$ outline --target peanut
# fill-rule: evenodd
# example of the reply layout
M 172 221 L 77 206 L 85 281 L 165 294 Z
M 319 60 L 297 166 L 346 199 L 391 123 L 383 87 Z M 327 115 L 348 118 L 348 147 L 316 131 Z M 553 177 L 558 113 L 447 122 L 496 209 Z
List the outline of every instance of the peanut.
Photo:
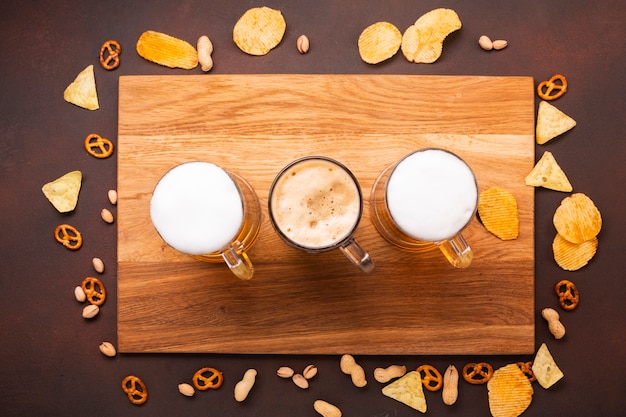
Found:
M 301 35 L 297 40 L 296 44 L 297 48 L 297 49 L 301 54 L 305 54 L 309 51 L 310 43 L 308 37 L 305 35 Z
M 496 40 L 494 41 L 493 42 L 493 49 L 498 50 L 505 49 L 503 48 L 507 47 L 508 43 L 506 40 Z
M 316 366 L 311 364 L 304 368 L 302 375 L 308 380 L 311 379 L 317 374 L 318 370 Z
M 323 400 L 316 400 L 314 403 L 314 410 L 324 417 L 341 417 L 342 413 L 340 409 L 333 405 Z
M 457 368 L 453 365 L 450 365 L 446 370 L 443 376 L 443 385 L 442 396 L 443 402 L 447 405 L 453 405 L 456 401 L 458 397 L 458 384 L 459 376 Z
M 99 307 L 93 304 L 89 304 L 83 308 L 82 317 L 86 319 L 90 319 L 95 317 L 99 312 Z
M 114 217 L 112 213 L 107 209 L 106 208 L 101 210 L 101 217 L 105 222 L 110 224 L 114 222 Z
M 204 35 L 199 38 L 197 43 L 198 61 L 200 63 L 202 71 L 207 72 L 211 70 L 213 66 L 213 61 L 211 55 L 213 51 L 213 46 L 208 36 Z
M 102 260 L 102 259 L 95 257 L 92 260 L 92 264 L 97 273 L 103 273 L 104 271 L 104 264 Z
M 112 205 L 116 205 L 117 203 L 117 191 L 113 189 L 112 189 L 108 191 L 108 198 L 110 202 Z
M 82 290 L 82 286 L 78 285 L 80 286 L 76 286 L 74 290 L 74 295 L 77 301 L 82 303 L 86 301 L 86 295 L 83 289 Z
M 375 380 L 381 383 L 386 383 L 392 379 L 400 377 L 406 374 L 406 366 L 402 365 L 392 365 L 386 368 L 376 368 L 374 371 L 374 376 Z
M 295 385 L 302 389 L 307 389 L 309 386 L 308 380 L 302 375 L 300 374 L 294 374 L 292 377 L 292 381 L 293 381 Z
M 360 388 L 366 386 L 367 383 L 364 370 L 360 365 L 356 363 L 355 359 L 349 354 L 346 354 L 341 357 L 340 363 L 340 367 L 342 372 L 351 376 L 352 381 L 355 386 Z
M 294 375 L 294 371 L 293 369 L 289 367 L 283 366 L 284 367 L 280 367 L 277 371 L 277 375 L 282 378 L 290 378 Z
M 244 374 L 242 380 L 238 382 L 235 386 L 234 391 L 234 396 L 237 402 L 243 402 L 247 397 L 255 382 L 257 371 L 254 369 L 248 369 Z
M 99 346 L 99 350 L 105 355 L 109 357 L 113 357 L 116 356 L 116 350 L 113 344 L 109 342 L 105 341 L 106 342 L 102 342 Z
M 194 396 L 195 392 L 195 390 L 193 386 L 187 383 L 182 383 L 178 385 L 178 389 L 180 393 L 188 397 L 190 397 Z
M 560 321 L 558 312 L 551 308 L 546 308 L 542 310 L 542 316 L 548 323 L 548 327 L 553 336 L 557 339 L 561 339 L 565 334 L 565 329 L 564 325 Z
M 485 35 L 481 35 L 478 41 L 478 42 L 481 48 L 487 51 L 492 50 L 493 48 L 493 43 L 489 37 Z

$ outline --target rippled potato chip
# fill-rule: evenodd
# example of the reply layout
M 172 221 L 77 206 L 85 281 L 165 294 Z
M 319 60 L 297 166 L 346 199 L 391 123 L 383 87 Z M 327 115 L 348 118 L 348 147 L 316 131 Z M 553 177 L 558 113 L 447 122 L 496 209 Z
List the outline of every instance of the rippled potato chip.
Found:
M 564 375 L 555 362 L 545 343 L 543 343 L 538 350 L 532 365 L 532 370 L 539 384 L 546 389 L 550 387 L 565 376 Z
M 568 271 L 574 271 L 579 269 L 586 265 L 593 258 L 596 253 L 598 245 L 598 238 L 593 238 L 579 244 L 575 244 L 568 241 L 557 233 L 552 244 L 554 259 L 561 268 Z
M 556 191 L 571 192 L 573 188 L 566 175 L 556 161 L 551 152 L 547 151 L 546 150 L 531 172 L 527 176 L 525 179 L 525 184 L 529 186 L 542 187 Z
M 508 191 L 498 187 L 492 187 L 482 191 L 480 194 L 478 206 L 478 213 L 481 222 L 487 230 L 502 240 L 512 240 L 518 238 L 519 228 L 519 220 L 517 202 L 514 196 Z
M 145 59 L 154 63 L 171 68 L 194 69 L 198 64 L 198 56 L 197 51 L 192 45 L 185 41 L 163 33 L 152 31 L 145 31 L 140 37 L 137 42 L 136 47 L 137 53 Z
M 382 393 L 386 396 L 402 403 L 414 409 L 423 413 L 427 412 L 427 407 L 426 400 L 424 395 L 422 382 L 420 374 L 416 371 L 412 371 L 382 388 Z
M 580 244 L 597 236 L 601 229 L 602 223 L 601 214 L 591 199 L 583 193 L 576 193 L 563 199 L 560 205 L 556 210 L 553 217 L 553 223 L 559 235 L 568 241 L 575 244 Z
M 359 53 L 363 61 L 370 64 L 377 64 L 386 60 L 394 56 L 399 49 L 402 41 L 402 35 L 396 26 L 388 22 L 377 22 L 365 28 L 359 37 L 358 42 Z
M 441 55 L 445 38 L 451 33 L 461 28 L 462 24 L 457 14 L 454 10 L 443 8 L 439 8 L 430 11 L 423 15 L 412 25 L 407 28 L 402 37 L 401 49 L 406 59 L 411 62 L 418 63 L 434 63 Z
M 93 65 L 89 65 L 82 71 L 78 75 L 75 79 L 64 91 L 64 99 L 68 102 L 89 110 L 95 110 L 99 109 L 99 105 L 94 72 Z
M 258 56 L 267 54 L 272 49 L 279 45 L 284 35 L 286 28 L 286 22 L 280 11 L 266 7 L 258 7 L 247 10 L 236 23 L 233 30 L 233 39 L 237 46 L 244 52 L 249 54 Z
M 495 370 L 491 379 L 487 382 L 489 405 L 490 410 L 493 417 L 516 417 L 520 415 L 528 408 L 531 403 L 534 391 L 530 381 L 524 374 L 516 364 L 510 364 Z
M 541 101 L 539 104 L 536 127 L 536 142 L 539 144 L 544 144 L 550 140 L 562 134 L 576 126 L 576 121 L 572 118 L 564 113 L 553 105 L 545 101 Z
M 61 213 L 66 213 L 74 210 L 76 206 L 78 199 L 82 181 L 82 175 L 81 171 L 72 171 L 46 184 L 42 187 L 42 191 L 51 204 Z

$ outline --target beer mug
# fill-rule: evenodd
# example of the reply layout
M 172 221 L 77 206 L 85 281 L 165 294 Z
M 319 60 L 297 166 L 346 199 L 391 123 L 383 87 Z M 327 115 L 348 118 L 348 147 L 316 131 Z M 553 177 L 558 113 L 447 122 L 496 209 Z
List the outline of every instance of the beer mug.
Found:
M 169 170 L 158 182 L 153 192 L 150 204 L 150 213 L 153 225 L 162 239 L 170 246 L 180 252 L 187 254 L 201 261 L 213 263 L 225 262 L 235 276 L 243 280 L 248 280 L 253 276 L 254 268 L 247 254 L 257 239 L 261 224 L 261 208 L 256 194 L 248 182 L 238 175 L 209 162 L 192 161 L 180 164 Z
M 372 272 L 374 265 L 368 253 L 359 246 L 353 236 L 362 216 L 363 204 L 362 195 L 359 183 L 352 173 L 342 164 L 330 158 L 321 156 L 308 156 L 293 161 L 280 171 L 271 185 L 268 201 L 271 222 L 278 235 L 289 245 L 308 253 L 319 253 L 339 248 L 349 260 L 365 272 Z
M 479 194 L 475 176 L 470 167 L 460 157 L 446 150 L 434 148 L 428 148 L 413 152 L 385 169 L 375 181 L 371 195 L 371 218 L 380 235 L 400 249 L 411 252 L 422 252 L 439 248 L 449 262 L 457 268 L 466 268 L 472 263 L 473 252 L 460 232 L 470 223 L 476 212 Z

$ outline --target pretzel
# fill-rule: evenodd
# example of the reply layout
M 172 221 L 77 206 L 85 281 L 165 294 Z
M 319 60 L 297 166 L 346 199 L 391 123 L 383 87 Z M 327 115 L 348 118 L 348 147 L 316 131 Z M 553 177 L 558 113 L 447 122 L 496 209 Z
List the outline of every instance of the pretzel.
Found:
M 430 391 L 437 391 L 442 387 L 443 381 L 442 375 L 440 373 L 436 368 L 430 365 L 425 364 L 418 367 L 416 370 L 420 375 L 422 383 L 425 388 Z
M 144 382 L 139 378 L 133 375 L 129 375 L 124 378 L 122 382 L 122 389 L 127 395 L 132 404 L 140 405 L 146 402 L 148 398 L 148 393 L 147 388 Z
M 84 145 L 88 153 L 97 158 L 106 158 L 110 156 L 113 152 L 114 145 L 109 139 L 103 138 L 98 134 L 92 133 L 85 138 Z
M 563 75 L 559 74 L 555 74 L 548 81 L 543 81 L 538 85 L 537 90 L 538 95 L 543 99 L 548 101 L 557 99 L 563 95 L 567 90 L 567 80 Z M 553 90 L 556 93 L 552 94 Z
M 532 366 L 533 362 L 517 362 L 516 364 L 524 374 L 529 380 L 530 382 L 534 382 L 536 380 L 536 376 L 534 374 L 532 370 Z
M 100 50 L 99 59 L 101 65 L 104 69 L 109 70 L 113 70 L 117 68 L 120 64 L 120 60 L 121 48 L 120 44 L 114 40 L 107 40 L 102 46 Z
M 75 250 L 79 249 L 82 245 L 82 241 L 83 241 L 81 233 L 74 227 L 68 224 L 62 224 L 57 226 L 54 232 L 55 239 L 60 243 L 67 248 L 71 250 Z
M 468 382 L 472 384 L 483 384 L 487 382 L 492 377 L 493 373 L 493 369 L 491 365 L 484 362 L 478 363 L 469 363 L 465 365 L 462 372 L 463 374 L 463 378 Z
M 579 301 L 579 293 L 574 283 L 565 279 L 558 282 L 555 287 L 555 292 L 559 298 L 559 302 L 562 308 L 566 310 L 573 310 L 578 305 Z
M 105 288 L 100 280 L 96 278 L 92 277 L 87 277 L 82 281 L 81 286 L 87 298 L 86 298 L 91 304 L 99 306 L 103 304 L 106 298 L 106 292 Z
M 206 367 L 197 371 L 193 376 L 192 380 L 193 384 L 198 390 L 217 389 L 222 385 L 223 381 L 223 373 L 214 368 Z M 204 375 L 208 372 L 208 376 Z

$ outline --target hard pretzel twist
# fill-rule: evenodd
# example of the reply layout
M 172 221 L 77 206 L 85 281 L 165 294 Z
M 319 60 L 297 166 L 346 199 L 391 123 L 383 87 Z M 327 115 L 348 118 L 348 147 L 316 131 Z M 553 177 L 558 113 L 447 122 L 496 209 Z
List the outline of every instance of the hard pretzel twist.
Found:
M 55 239 L 60 243 L 67 248 L 71 250 L 75 250 L 79 249 L 82 245 L 82 241 L 83 241 L 81 233 L 74 227 L 68 224 L 62 224 L 57 226 L 54 233 Z
M 106 298 L 106 292 L 105 288 L 100 280 L 96 278 L 92 277 L 87 277 L 82 281 L 81 286 L 86 296 L 89 303 L 99 306 L 103 304 Z
M 214 368 L 210 367 L 206 367 L 197 371 L 193 376 L 192 382 L 195 387 L 199 390 L 217 389 L 222 385 L 223 381 L 223 374 L 218 370 Z
M 139 378 L 133 375 L 129 375 L 124 378 L 122 382 L 122 389 L 127 395 L 131 403 L 138 405 L 142 404 L 146 402 L 148 398 L 148 393 L 147 388 L 144 382 Z
M 493 373 L 493 369 L 491 365 L 484 362 L 478 363 L 469 363 L 464 366 L 463 371 L 463 378 L 468 382 L 472 384 L 484 384 L 492 377 Z
M 416 370 L 420 375 L 422 383 L 425 388 L 430 391 L 436 391 L 441 388 L 443 383 L 443 379 L 441 374 L 436 368 L 431 365 L 424 364 L 418 367 Z
M 540 97 L 545 100 L 554 100 L 562 96 L 567 90 L 567 80 L 562 74 L 556 74 L 549 79 L 550 80 L 543 81 L 538 85 L 537 92 Z
M 535 376 L 533 371 L 532 370 L 532 366 L 533 362 L 517 362 L 516 364 L 518 367 L 522 372 L 528 378 L 530 382 L 534 382 L 536 380 L 536 376 Z
M 559 302 L 562 308 L 566 310 L 572 310 L 578 306 L 579 300 L 579 293 L 574 283 L 565 279 L 558 282 L 555 287 L 555 292 L 559 298 Z
M 84 146 L 88 153 L 95 157 L 100 159 L 109 157 L 113 152 L 113 143 L 109 140 L 100 136 L 100 135 L 93 133 L 85 137 Z
M 100 50 L 99 59 L 100 63 L 103 68 L 107 70 L 112 70 L 118 68 L 120 64 L 121 45 L 117 41 L 113 40 L 108 40 L 104 42 Z

